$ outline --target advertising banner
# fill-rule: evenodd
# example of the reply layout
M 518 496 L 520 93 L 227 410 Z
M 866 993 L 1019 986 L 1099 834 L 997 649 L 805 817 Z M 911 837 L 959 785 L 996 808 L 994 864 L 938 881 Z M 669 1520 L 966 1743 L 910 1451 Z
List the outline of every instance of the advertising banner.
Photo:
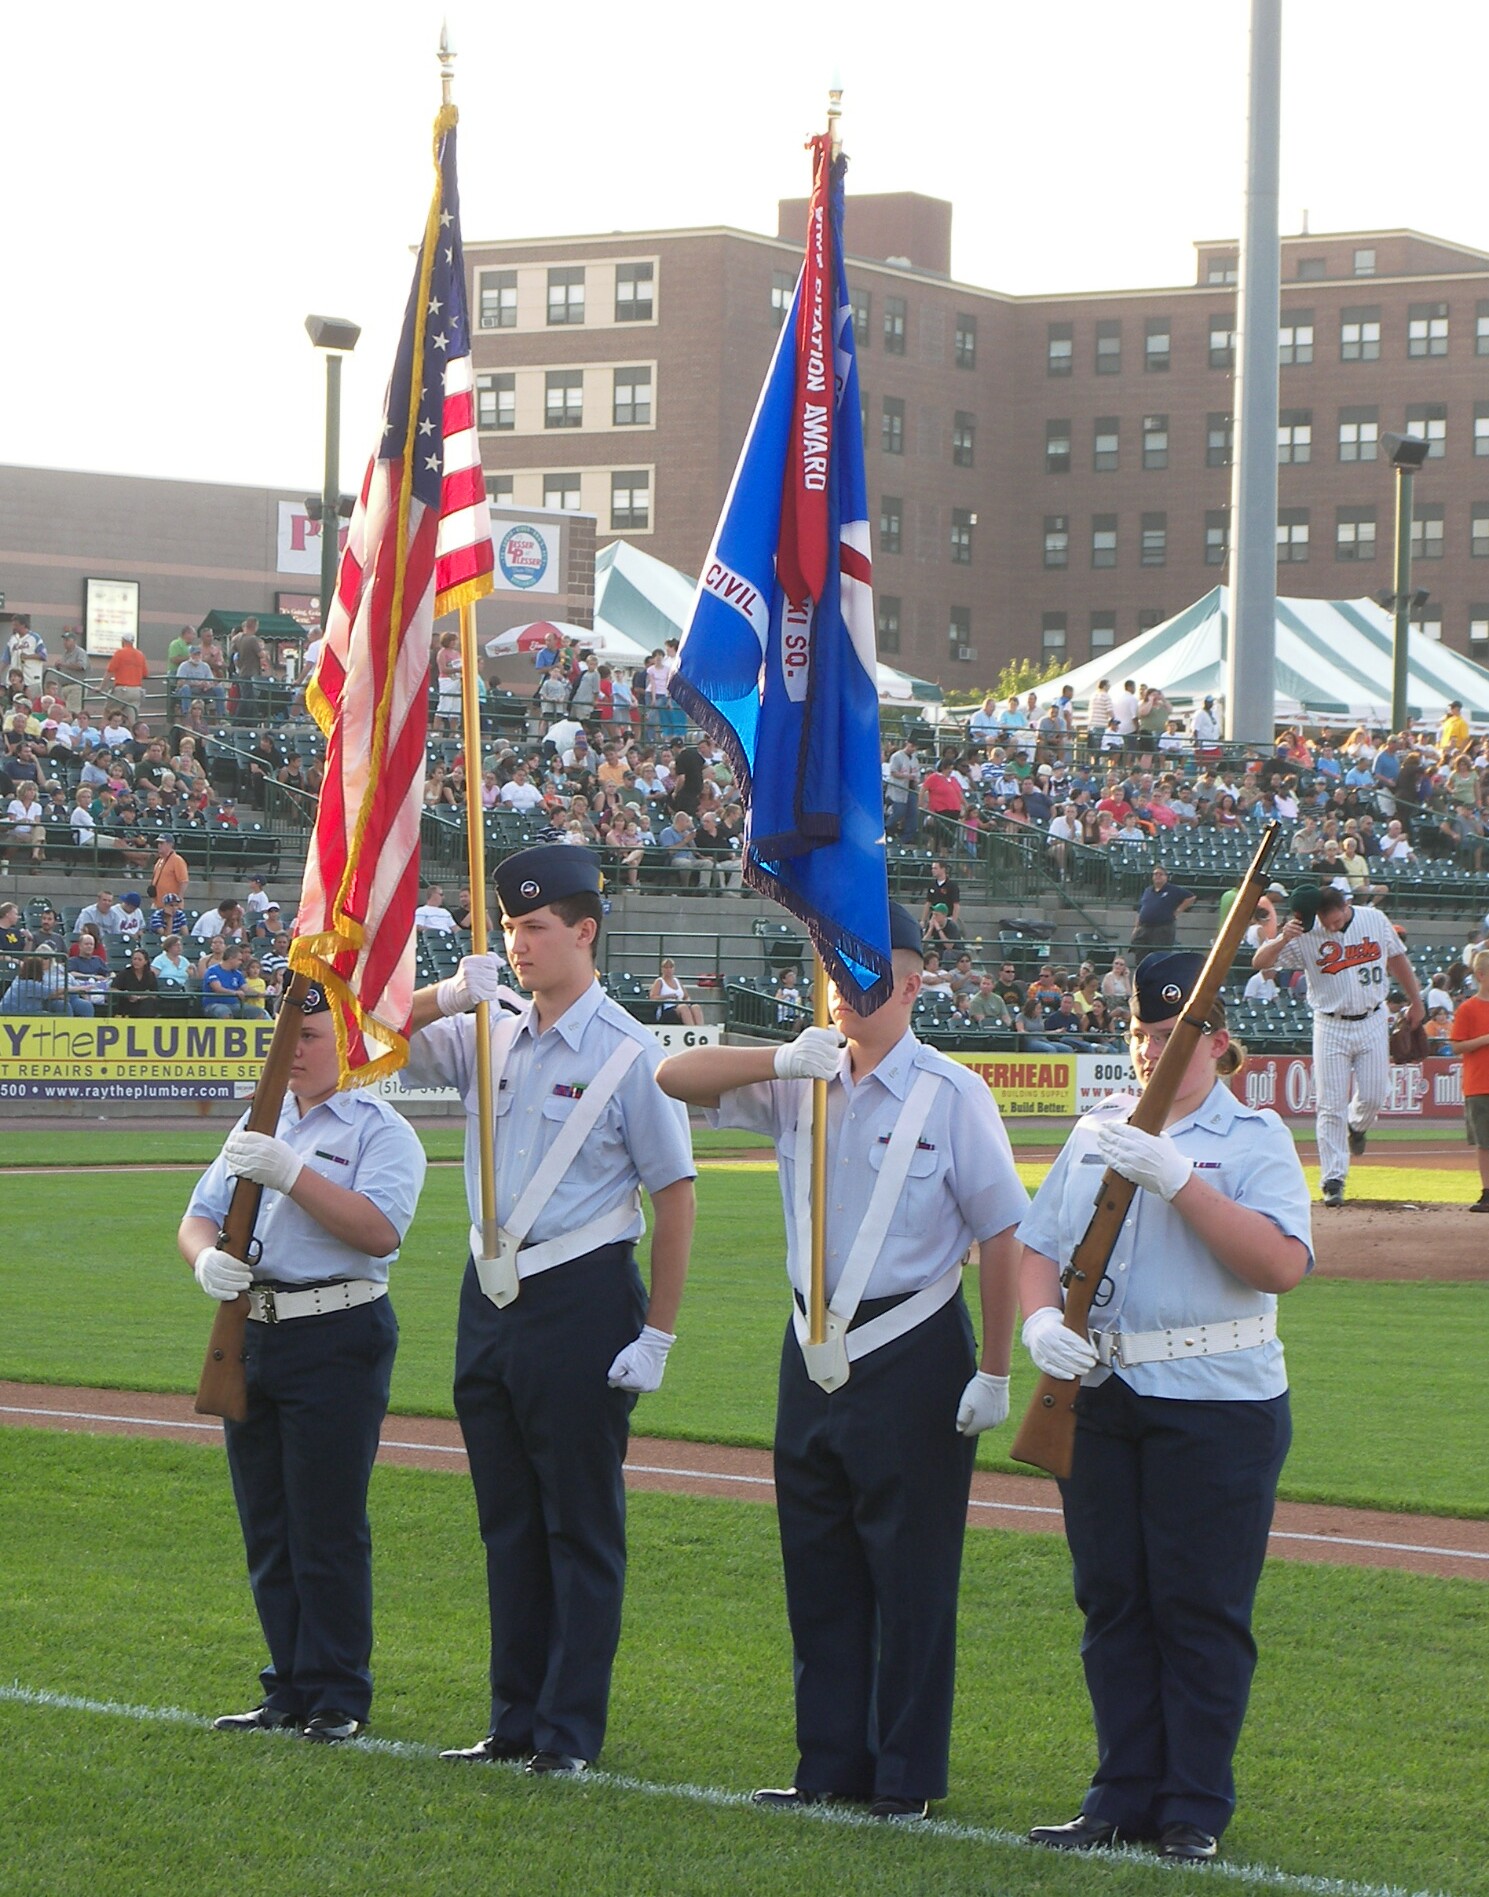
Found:
M 1457 1059 L 1432 1057 L 1422 1062 L 1391 1066 L 1388 1092 L 1380 1118 L 1387 1122 L 1461 1122 L 1463 1114 L 1461 1062 Z M 1298 1055 L 1250 1056 L 1232 1083 L 1233 1090 L 1248 1106 L 1272 1109 L 1286 1120 L 1312 1120 L 1317 1105 L 1311 1057 Z
M 993 1094 L 1002 1115 L 1012 1118 L 1070 1118 L 1075 1115 L 1078 1083 L 1077 1056 L 991 1052 L 953 1055 L 957 1061 L 978 1073 Z
M 313 575 L 319 577 L 321 569 L 321 523 L 310 519 L 302 503 L 279 501 L 277 510 L 276 563 L 278 573 Z M 344 550 L 350 523 L 343 520 L 338 522 L 338 547 Z
M 173 1019 L 89 1020 L 60 1016 L 0 1019 L 0 1101 L 32 1099 L 114 1101 L 167 1101 L 247 1098 L 252 1092 L 267 1054 L 274 1023 L 270 1021 L 235 1022 Z
M 562 591 L 559 561 L 559 532 L 556 522 L 541 526 L 528 522 L 505 522 L 493 521 L 495 544 L 495 590 L 540 595 L 553 595 Z

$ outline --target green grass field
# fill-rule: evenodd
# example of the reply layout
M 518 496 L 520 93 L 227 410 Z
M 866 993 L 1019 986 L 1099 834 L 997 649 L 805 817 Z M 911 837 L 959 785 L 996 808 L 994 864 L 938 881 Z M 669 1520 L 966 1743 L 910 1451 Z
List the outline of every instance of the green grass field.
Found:
M 1311 1280 L 1285 1300 L 1281 1317 L 1294 1392 L 1296 1435 L 1282 1490 L 1288 1498 L 1489 1516 L 1489 1468 L 1482 1453 L 1485 1405 L 1477 1352 L 1461 1343 L 1484 1335 L 1489 1285 L 1387 1285 Z M 73 1176 L 63 1180 L 17 1174 L 5 1179 L 5 1263 L 0 1278 L 0 1377 L 166 1391 L 194 1388 L 211 1312 L 174 1252 L 174 1233 L 191 1181 L 182 1174 Z M 780 1202 L 771 1167 L 705 1167 L 691 1283 L 664 1389 L 639 1403 L 634 1426 L 641 1432 L 765 1446 L 770 1442 L 777 1361 L 785 1313 Z M 448 1415 L 458 1283 L 468 1227 L 458 1168 L 430 1173 L 417 1221 L 393 1278 L 402 1339 L 394 1383 L 394 1407 L 404 1412 Z M 983 1441 L 982 1466 L 1009 1468 L 1006 1429 Z M 1015 1405 L 1032 1385 L 1032 1367 L 1016 1350 Z M 1417 1191 L 1453 1177 L 1423 1172 L 1402 1176 Z M 1023 1166 L 1027 1183 L 1035 1184 L 1040 1167 Z
M 789 1658 L 771 1513 L 760 1507 L 661 1495 L 633 1497 L 630 1580 L 605 1770 L 634 1783 L 534 1784 L 512 1771 L 441 1767 L 427 1749 L 477 1738 L 484 1722 L 484 1598 L 468 1486 L 458 1477 L 379 1469 L 372 1484 L 378 1591 L 376 1735 L 407 1750 L 313 1749 L 281 1737 L 226 1738 L 181 1720 L 161 1723 L 18 1702 L 16 1689 L 205 1715 L 251 1703 L 261 1654 L 221 1452 L 191 1446 L 0 1431 L 5 1530 L 0 1549 L 0 1731 L 7 1781 L 0 1807 L 0 1889 L 58 1897 L 373 1890 L 418 1897 L 472 1890 L 607 1893 L 1027 1893 L 1143 1897 L 1175 1889 L 1173 1872 L 1137 1856 L 1073 1863 L 1010 1843 L 1030 1824 L 1073 1814 L 1093 1758 L 1065 1549 L 1057 1539 L 984 1532 L 968 1538 L 948 1831 L 915 1833 L 767 1815 L 701 1795 L 787 1781 L 792 1767 Z M 1277 1867 L 1257 1888 L 1307 1891 L 1309 1878 L 1337 1879 L 1331 1897 L 1382 1884 L 1474 1897 L 1489 1890 L 1477 1814 L 1489 1806 L 1489 1709 L 1480 1690 L 1489 1589 L 1392 1573 L 1270 1563 L 1255 1620 L 1263 1660 L 1238 1761 L 1241 1807 L 1225 1843 L 1232 1864 Z

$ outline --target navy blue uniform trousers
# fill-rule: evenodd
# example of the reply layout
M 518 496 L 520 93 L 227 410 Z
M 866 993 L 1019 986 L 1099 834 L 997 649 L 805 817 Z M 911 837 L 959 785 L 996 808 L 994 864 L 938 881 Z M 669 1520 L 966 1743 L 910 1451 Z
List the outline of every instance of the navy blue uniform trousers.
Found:
M 534 1748 L 594 1760 L 603 1744 L 612 1667 L 620 1633 L 626 1559 L 623 1467 L 635 1394 L 608 1388 L 607 1374 L 616 1354 L 640 1335 L 647 1301 L 630 1242 L 610 1245 L 522 1281 L 517 1301 L 500 1311 L 483 1294 L 471 1263 L 462 1284 L 453 1397 L 467 1448 L 487 1566 L 491 1637 L 491 1733 Z
M 919 1327 L 853 1363 L 848 1382 L 829 1396 L 807 1376 L 793 1326 L 788 1325 L 781 1358 L 774 1466 L 788 1614 L 793 1641 L 799 1790 L 851 1798 L 938 1799 L 946 1794 L 954 1682 L 957 1594 L 975 1445 L 954 1428 L 961 1394 L 976 1365 L 972 1328 L 960 1294 Z M 898 1300 L 864 1300 L 857 1318 L 865 1322 Z
M 388 1398 L 399 1328 L 388 1296 L 345 1312 L 246 1326 L 247 1419 L 225 1424 L 227 1456 L 246 1548 L 251 1586 L 271 1659 L 261 1676 L 267 1706 L 298 1719 L 333 1710 L 365 1721 L 371 1704 L 372 1590 L 368 1487 Z
M 1060 1484 L 1079 1606 L 1085 1616 L 1082 1656 L 1097 1729 L 1098 1766 L 1082 1810 L 1140 1839 L 1180 1822 L 1220 1836 L 1235 1809 L 1233 1758 L 1243 1722 L 1256 1658 L 1250 1619 L 1274 1508 L 1277 1481 L 1292 1438 L 1288 1396 L 1259 1401 L 1187 1401 L 1139 1396 L 1116 1375 L 1079 1394 L 1072 1476 Z

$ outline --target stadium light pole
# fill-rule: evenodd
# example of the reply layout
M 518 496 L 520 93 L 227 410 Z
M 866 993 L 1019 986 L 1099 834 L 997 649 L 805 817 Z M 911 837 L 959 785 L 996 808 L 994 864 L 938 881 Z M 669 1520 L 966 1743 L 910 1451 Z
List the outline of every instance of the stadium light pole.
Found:
M 1381 444 L 1396 473 L 1395 552 L 1394 592 L 1388 599 L 1394 616 L 1391 724 L 1393 734 L 1405 730 L 1408 719 L 1408 661 L 1410 614 L 1412 603 L 1411 579 L 1414 476 L 1426 460 L 1430 445 L 1423 439 L 1389 433 L 1382 434 Z
M 360 336 L 360 326 L 350 320 L 311 314 L 305 320 L 305 327 L 313 346 L 326 351 L 326 408 L 323 489 L 321 499 L 321 532 L 320 623 L 324 634 L 335 586 L 339 548 L 339 452 L 341 367 L 343 355 L 352 352 Z

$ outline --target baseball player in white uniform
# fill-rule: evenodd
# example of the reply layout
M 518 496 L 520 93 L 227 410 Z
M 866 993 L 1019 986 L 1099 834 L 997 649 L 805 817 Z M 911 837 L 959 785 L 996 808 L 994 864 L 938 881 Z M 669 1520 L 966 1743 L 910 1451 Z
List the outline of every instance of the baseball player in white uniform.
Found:
M 1383 1105 L 1389 1082 L 1389 1014 L 1386 1003 L 1393 980 L 1409 1000 L 1408 1025 L 1416 1026 L 1425 1016 L 1418 982 L 1400 938 L 1388 917 L 1370 907 L 1355 908 L 1341 890 L 1305 883 L 1292 892 L 1289 915 L 1280 933 L 1256 948 L 1252 967 L 1263 972 L 1303 968 L 1308 1002 L 1314 1013 L 1313 1052 L 1317 1134 L 1324 1204 L 1342 1206 L 1350 1158 L 1364 1153 L 1368 1131 Z

